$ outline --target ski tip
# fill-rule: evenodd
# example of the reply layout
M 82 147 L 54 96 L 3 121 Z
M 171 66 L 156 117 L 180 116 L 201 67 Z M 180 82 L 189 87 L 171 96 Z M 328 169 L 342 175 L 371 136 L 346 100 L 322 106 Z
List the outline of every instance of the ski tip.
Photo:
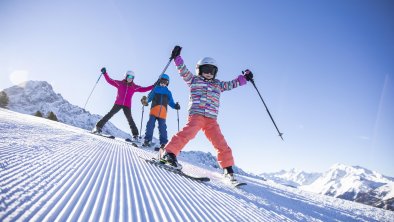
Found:
M 243 182 L 239 182 L 233 185 L 233 186 L 237 188 L 239 188 L 239 187 L 247 185 L 248 184 Z

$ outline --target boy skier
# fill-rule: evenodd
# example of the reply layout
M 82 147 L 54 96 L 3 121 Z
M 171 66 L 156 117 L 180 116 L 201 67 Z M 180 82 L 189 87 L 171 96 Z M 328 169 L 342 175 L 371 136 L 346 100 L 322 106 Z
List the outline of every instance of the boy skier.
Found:
M 102 74 L 104 74 L 105 80 L 111 85 L 117 88 L 117 95 L 115 103 L 110 112 L 105 115 L 100 121 L 98 121 L 95 127 L 91 132 L 100 134 L 102 131 L 102 129 L 109 119 L 119 111 L 122 109 L 126 117 L 130 127 L 134 140 L 137 140 L 139 133 L 135 123 L 131 115 L 131 111 L 132 97 L 135 92 L 145 92 L 153 89 L 153 85 L 146 87 L 142 87 L 134 83 L 135 75 L 133 71 L 127 71 L 125 75 L 123 80 L 114 80 L 110 78 L 107 72 L 105 67 L 101 69 Z
M 152 101 L 149 119 L 146 126 L 146 130 L 143 147 L 150 147 L 151 143 L 156 120 L 158 121 L 159 136 L 160 144 L 161 144 L 160 148 L 164 148 L 165 144 L 168 142 L 167 133 L 166 119 L 167 115 L 167 105 L 174 109 L 179 110 L 180 106 L 179 104 L 174 102 L 171 92 L 168 88 L 169 82 L 169 76 L 166 74 L 162 74 L 159 80 L 158 85 L 154 87 L 154 88 L 149 95 L 148 100 L 142 101 L 142 103 L 146 106 Z
M 245 85 L 247 81 L 251 79 L 252 73 L 247 69 L 244 75 L 240 75 L 235 79 L 231 81 L 221 81 L 216 78 L 218 69 L 216 61 L 210 57 L 206 57 L 198 61 L 196 68 L 196 75 L 193 75 L 186 67 L 180 55 L 181 47 L 176 46 L 173 50 L 171 55 L 180 74 L 180 75 L 190 88 L 189 115 L 187 124 L 184 128 L 171 138 L 170 142 L 165 147 L 165 152 L 161 152 L 160 156 L 163 163 L 168 164 L 179 169 L 182 167 L 177 163 L 176 157 L 187 143 L 196 136 L 199 130 L 202 130 L 213 145 L 217 153 L 217 159 L 220 166 L 224 171 L 224 175 L 232 181 L 235 181 L 233 169 L 234 161 L 232 151 L 221 132 L 217 121 L 217 117 L 219 109 L 220 97 L 221 92 L 233 89 L 239 86 Z

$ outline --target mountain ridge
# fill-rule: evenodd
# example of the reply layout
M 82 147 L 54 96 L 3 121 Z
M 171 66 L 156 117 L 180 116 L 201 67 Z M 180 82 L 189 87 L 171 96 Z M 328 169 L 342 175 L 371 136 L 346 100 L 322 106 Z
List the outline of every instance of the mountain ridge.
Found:
M 92 114 L 84 109 L 72 104 L 62 97 L 61 94 L 55 93 L 51 84 L 45 81 L 33 81 L 32 80 L 4 89 L 9 98 L 8 109 L 25 114 L 33 114 L 39 110 L 44 116 L 51 111 L 54 112 L 60 122 L 88 130 L 93 129 L 95 125 L 102 117 L 96 114 Z M 103 132 L 109 134 L 125 139 L 130 137 L 130 135 L 119 129 L 109 121 L 103 128 Z

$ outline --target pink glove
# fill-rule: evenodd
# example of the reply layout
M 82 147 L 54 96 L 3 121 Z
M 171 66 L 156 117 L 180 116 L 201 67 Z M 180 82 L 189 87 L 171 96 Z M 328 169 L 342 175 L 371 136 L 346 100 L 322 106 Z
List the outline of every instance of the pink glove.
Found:
M 247 82 L 247 81 L 244 75 L 239 75 L 237 79 L 239 81 L 239 85 L 242 86 L 246 84 Z
M 181 56 L 177 56 L 174 60 L 176 66 L 178 66 L 184 63 L 183 58 L 182 60 Z

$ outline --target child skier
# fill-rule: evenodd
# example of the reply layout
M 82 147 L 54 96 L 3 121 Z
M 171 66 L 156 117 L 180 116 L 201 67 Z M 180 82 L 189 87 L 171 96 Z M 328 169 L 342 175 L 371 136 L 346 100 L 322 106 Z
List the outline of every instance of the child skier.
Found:
M 243 75 L 239 75 L 236 79 L 227 82 L 216 79 L 218 68 L 216 61 L 212 58 L 206 57 L 198 61 L 196 68 L 197 75 L 193 75 L 186 67 L 180 55 L 181 47 L 177 46 L 172 51 L 171 59 L 173 58 L 180 75 L 190 88 L 189 115 L 187 124 L 184 128 L 171 138 L 170 142 L 165 147 L 165 151 L 160 153 L 161 162 L 168 164 L 179 169 L 182 167 L 177 163 L 176 157 L 187 143 L 196 136 L 199 130 L 202 130 L 213 145 L 217 153 L 217 159 L 220 166 L 224 171 L 225 176 L 234 181 L 233 169 L 234 161 L 232 151 L 221 132 L 217 121 L 217 117 L 219 109 L 220 97 L 221 92 L 233 89 L 239 86 L 245 85 L 247 81 L 251 79 L 252 73 L 247 69 Z
M 147 106 L 149 102 L 152 101 L 149 119 L 146 126 L 146 130 L 143 147 L 150 147 L 151 143 L 156 120 L 158 121 L 159 136 L 160 144 L 161 144 L 160 148 L 164 148 L 165 144 L 168 142 L 167 133 L 166 119 L 167 115 L 167 105 L 174 109 L 179 110 L 180 106 L 179 104 L 174 102 L 171 92 L 168 88 L 169 82 L 169 76 L 166 74 L 161 74 L 159 81 L 159 85 L 155 86 L 151 93 L 150 93 L 147 101 L 142 101 L 143 104 Z
M 102 74 L 104 74 L 105 80 L 111 85 L 117 88 L 117 95 L 115 103 L 110 112 L 105 115 L 100 121 L 98 121 L 95 127 L 92 131 L 94 133 L 101 133 L 103 127 L 112 116 L 122 109 L 126 117 L 130 127 L 134 140 L 138 139 L 139 132 L 131 115 L 131 111 L 132 97 L 135 92 L 145 92 L 153 89 L 153 85 L 146 87 L 142 87 L 134 83 L 135 75 L 133 71 L 127 71 L 125 75 L 123 80 L 115 80 L 111 79 L 106 71 L 105 67 L 101 69 Z

